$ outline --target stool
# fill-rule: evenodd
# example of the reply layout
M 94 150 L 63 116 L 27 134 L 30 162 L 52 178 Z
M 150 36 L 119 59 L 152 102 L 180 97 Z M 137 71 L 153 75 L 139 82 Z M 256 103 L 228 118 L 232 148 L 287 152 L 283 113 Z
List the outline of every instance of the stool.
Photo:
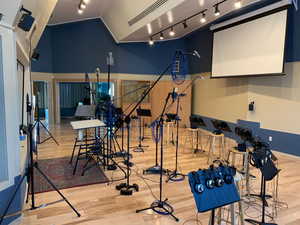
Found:
M 231 165 L 235 167 L 243 176 L 246 182 L 246 191 L 248 195 L 250 192 L 250 188 L 249 181 L 250 183 L 249 164 L 249 153 L 248 149 L 244 152 L 238 151 L 237 149 L 233 148 L 231 148 L 228 153 L 227 160 L 230 164 Z M 240 157 L 238 156 L 242 156 L 242 166 L 239 171 L 238 168 L 238 166 L 236 162 L 236 157 Z M 240 160 L 239 162 L 241 162 Z
M 225 138 L 224 134 L 215 134 L 211 133 L 208 138 L 209 138 L 208 143 L 209 141 L 209 147 L 208 158 L 207 163 L 210 164 L 214 161 L 214 154 L 217 153 L 218 153 L 218 155 L 217 159 L 224 160 L 225 158 Z M 219 141 L 219 148 L 216 148 L 216 143 L 218 139 Z
M 239 222 L 241 223 L 237 223 L 236 213 L 235 208 L 235 204 L 237 203 L 230 204 L 229 208 L 230 214 L 230 220 L 231 225 L 235 225 L 238 224 L 243 225 L 245 224 L 244 219 L 243 203 L 241 199 L 239 202 L 237 202 L 239 209 L 238 207 L 238 212 Z M 222 217 L 222 211 L 224 207 L 221 207 L 216 210 L 217 212 L 217 223 L 215 224 L 221 225 L 221 222 L 224 221 L 227 223 L 230 222 L 223 218 Z M 241 197 L 240 191 L 239 184 L 242 178 L 242 175 L 238 173 L 237 174 L 234 178 L 236 185 L 238 191 Z M 209 225 L 211 224 L 211 217 L 210 215 Z
M 166 121 L 165 124 L 167 130 L 167 134 L 165 140 L 167 145 L 169 145 L 171 142 L 174 146 L 175 144 L 174 135 L 175 137 L 174 132 L 175 122 L 173 121 Z
M 187 128 L 186 132 L 186 136 L 184 142 L 184 150 L 185 148 L 187 143 L 189 142 L 191 145 L 193 150 L 194 148 L 194 139 L 196 132 L 197 134 L 198 129 L 196 128 Z

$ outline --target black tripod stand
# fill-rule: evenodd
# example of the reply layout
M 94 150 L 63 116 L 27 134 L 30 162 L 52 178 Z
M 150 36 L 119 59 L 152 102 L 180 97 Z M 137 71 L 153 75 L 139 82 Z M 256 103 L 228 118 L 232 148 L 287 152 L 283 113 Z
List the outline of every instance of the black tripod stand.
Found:
M 182 181 L 185 179 L 185 175 L 179 172 L 178 171 L 178 159 L 179 141 L 179 123 L 180 119 L 179 117 L 179 113 L 180 97 L 184 96 L 179 94 L 177 96 L 176 119 L 175 117 L 176 125 L 176 149 L 175 166 L 175 170 L 169 174 L 168 178 L 166 182 L 170 181 Z
M 53 139 L 56 144 L 59 145 L 59 144 L 52 134 L 51 133 L 43 123 L 40 119 L 39 106 L 38 102 L 39 98 L 38 100 L 38 96 L 37 94 L 36 101 L 36 107 L 37 115 L 37 119 L 34 123 L 32 128 L 34 129 L 36 127 L 37 144 L 41 144 L 47 141 L 48 140 Z M 41 141 L 40 132 L 40 126 L 42 126 L 46 132 L 47 134 L 48 132 L 49 137 Z
M 34 146 L 33 129 L 34 129 L 33 125 L 29 122 L 28 128 L 26 130 L 27 136 L 29 139 L 28 145 L 29 153 L 29 161 L 28 166 L 25 173 L 17 185 L 15 190 L 6 207 L 2 216 L 1 215 L 0 224 L 1 224 L 6 216 L 9 209 L 15 198 L 15 197 L 23 182 L 26 177 L 29 183 L 31 198 L 31 210 L 37 209 L 38 208 L 35 204 L 34 182 L 34 169 L 36 169 L 42 176 L 52 187 L 62 198 L 71 208 L 76 214 L 79 218 L 81 216 L 80 214 L 65 197 L 58 189 L 42 170 L 39 167 L 37 162 L 34 162 L 33 153 Z M 29 102 L 29 97 L 27 94 L 27 107 L 28 121 L 32 120 L 31 119 L 31 112 L 32 108 Z M 28 188 L 27 196 L 27 200 L 28 200 L 29 190 Z
M 174 217 L 174 210 L 172 206 L 166 201 L 169 199 L 162 200 L 162 195 L 163 187 L 162 183 L 163 172 L 162 167 L 163 169 L 163 151 L 164 153 L 163 146 L 163 132 L 164 118 L 163 118 L 165 113 L 166 107 L 168 103 L 170 96 L 170 94 L 168 94 L 162 112 L 160 116 L 159 125 L 160 131 L 161 129 L 160 135 L 161 133 L 160 160 L 161 160 L 160 163 L 161 167 L 160 168 L 160 195 L 159 200 L 154 201 L 149 207 L 142 209 L 136 210 L 136 213 L 150 209 L 159 214 L 164 215 L 169 215 L 173 217 L 176 221 L 180 221 L 179 220 L 175 215 Z
M 266 223 L 265 220 L 265 208 L 267 205 L 267 200 L 266 202 L 267 197 L 266 192 L 266 181 L 262 173 L 261 176 L 261 192 L 262 206 L 262 222 L 251 219 L 246 219 L 245 221 L 251 224 L 258 225 L 278 225 L 274 223 Z

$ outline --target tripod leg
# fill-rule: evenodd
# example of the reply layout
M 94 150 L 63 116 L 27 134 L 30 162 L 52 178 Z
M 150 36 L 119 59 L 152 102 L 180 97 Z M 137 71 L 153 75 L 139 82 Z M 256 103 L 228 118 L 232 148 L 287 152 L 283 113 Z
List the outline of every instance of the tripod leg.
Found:
M 0 219 L 0 223 L 1 225 L 3 221 L 5 216 L 6 216 L 10 206 L 11 206 L 12 203 L 19 189 L 23 182 L 25 177 L 27 176 L 25 175 L 24 175 L 19 182 L 11 198 L 10 198 L 9 202 L 4 211 L 3 214 Z
M 73 149 L 70 161 L 69 163 L 72 164 L 72 162 L 74 155 L 75 150 L 77 143 L 77 139 L 76 137 L 75 142 L 73 148 Z
M 39 123 L 42 125 L 45 130 L 54 141 L 58 146 L 59 144 L 52 134 L 51 133 L 44 124 L 40 121 Z
M 52 182 L 40 169 L 36 163 L 35 162 L 34 166 L 37 170 L 45 179 L 55 190 L 63 199 L 71 208 L 77 215 L 78 217 L 82 216 L 80 214 L 72 205 L 65 197 L 57 188 Z
M 82 150 L 81 146 L 80 146 L 76 160 L 75 166 L 73 170 L 73 175 L 75 175 L 78 163 L 81 152 L 81 148 Z

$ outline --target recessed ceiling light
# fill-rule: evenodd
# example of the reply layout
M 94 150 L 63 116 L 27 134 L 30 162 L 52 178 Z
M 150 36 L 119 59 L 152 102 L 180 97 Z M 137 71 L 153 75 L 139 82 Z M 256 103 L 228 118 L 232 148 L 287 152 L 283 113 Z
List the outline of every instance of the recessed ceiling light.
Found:
M 83 3 L 88 4 L 90 1 L 91 0 L 83 0 Z

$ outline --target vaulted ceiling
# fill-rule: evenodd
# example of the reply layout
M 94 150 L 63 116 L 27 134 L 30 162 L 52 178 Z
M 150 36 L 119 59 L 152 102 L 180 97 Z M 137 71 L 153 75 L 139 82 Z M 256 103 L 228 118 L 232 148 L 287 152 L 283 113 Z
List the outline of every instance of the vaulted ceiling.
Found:
M 196 13 L 206 9 L 206 22 L 201 24 L 200 20 L 202 15 L 197 16 L 187 21 L 187 28 L 180 24 L 174 28 L 176 35 L 171 38 L 168 34 L 169 31 L 164 32 L 165 39 L 179 38 L 197 29 L 206 24 L 215 20 L 214 10 L 213 5 L 223 1 L 219 0 L 90 0 L 82 14 L 77 13 L 79 3 L 82 0 L 59 0 L 48 24 L 58 24 L 87 19 L 92 18 L 101 18 L 117 42 L 127 42 L 148 41 L 150 36 Z M 221 16 L 237 9 L 234 6 L 235 0 L 227 0 L 219 6 Z M 242 0 L 242 7 L 261 0 Z M 159 39 L 159 35 L 155 35 L 153 39 Z

